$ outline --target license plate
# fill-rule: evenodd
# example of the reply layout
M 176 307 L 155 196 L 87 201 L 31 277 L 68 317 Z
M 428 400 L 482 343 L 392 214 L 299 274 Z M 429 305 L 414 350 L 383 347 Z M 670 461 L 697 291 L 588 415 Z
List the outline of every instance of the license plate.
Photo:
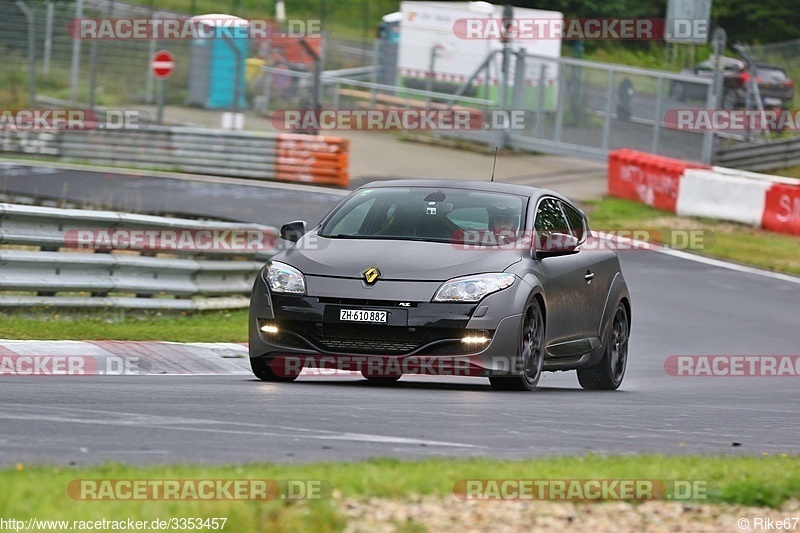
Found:
M 340 312 L 340 320 L 343 321 L 362 322 L 381 323 L 387 323 L 387 311 L 359 310 L 354 310 L 342 309 Z
M 764 104 L 767 105 L 780 105 L 782 104 L 782 100 L 778 98 L 774 98 L 766 97 L 768 98 L 764 98 Z

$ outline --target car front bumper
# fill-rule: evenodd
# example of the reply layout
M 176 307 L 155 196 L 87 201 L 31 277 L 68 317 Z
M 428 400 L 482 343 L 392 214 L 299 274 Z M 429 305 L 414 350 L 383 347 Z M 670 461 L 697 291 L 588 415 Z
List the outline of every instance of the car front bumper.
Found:
M 251 301 L 249 331 L 250 358 L 267 357 L 275 373 L 288 375 L 302 367 L 315 367 L 326 370 L 359 371 L 374 375 L 405 373 L 474 376 L 506 375 L 515 373 L 515 361 L 519 343 L 521 312 L 524 302 L 518 293 L 527 293 L 520 279 L 513 287 L 488 296 L 478 303 L 431 303 L 430 298 L 441 283 L 383 281 L 369 288 L 361 280 L 306 277 L 310 295 L 272 295 L 260 274 L 255 283 Z M 377 310 L 388 312 L 386 325 L 342 322 L 339 318 L 340 309 Z M 485 337 L 487 342 L 464 342 L 465 337 Z M 266 325 L 277 329 L 269 334 L 261 329 Z

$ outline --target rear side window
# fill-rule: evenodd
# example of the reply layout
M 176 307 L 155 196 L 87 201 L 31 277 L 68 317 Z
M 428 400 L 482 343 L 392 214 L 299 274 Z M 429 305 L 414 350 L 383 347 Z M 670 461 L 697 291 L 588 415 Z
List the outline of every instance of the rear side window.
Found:
M 568 204 L 562 202 L 562 206 L 567 217 L 570 227 L 570 234 L 572 235 L 582 242 L 586 235 L 586 225 L 583 216 L 578 211 Z

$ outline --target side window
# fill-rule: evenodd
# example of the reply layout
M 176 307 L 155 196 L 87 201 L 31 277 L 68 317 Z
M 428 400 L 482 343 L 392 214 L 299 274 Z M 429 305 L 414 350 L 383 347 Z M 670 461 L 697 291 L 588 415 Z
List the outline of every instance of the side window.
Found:
M 562 201 L 562 206 L 567 217 L 570 227 L 570 234 L 577 238 L 581 242 L 583 242 L 586 236 L 586 227 L 583 216 L 575 209 L 571 206 L 563 202 Z
M 569 227 L 557 200 L 547 198 L 541 201 L 537 211 L 534 226 L 537 233 L 569 233 Z

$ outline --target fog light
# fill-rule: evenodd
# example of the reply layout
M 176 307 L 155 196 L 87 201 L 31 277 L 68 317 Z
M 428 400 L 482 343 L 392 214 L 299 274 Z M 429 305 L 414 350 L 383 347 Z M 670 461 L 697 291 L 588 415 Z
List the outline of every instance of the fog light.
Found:
M 277 334 L 279 330 L 278 330 L 277 326 L 270 324 L 265 324 L 261 327 L 261 331 L 268 334 Z
M 462 339 L 462 343 L 469 344 L 484 344 L 490 341 L 489 337 L 474 335 L 476 336 L 467 336 Z

